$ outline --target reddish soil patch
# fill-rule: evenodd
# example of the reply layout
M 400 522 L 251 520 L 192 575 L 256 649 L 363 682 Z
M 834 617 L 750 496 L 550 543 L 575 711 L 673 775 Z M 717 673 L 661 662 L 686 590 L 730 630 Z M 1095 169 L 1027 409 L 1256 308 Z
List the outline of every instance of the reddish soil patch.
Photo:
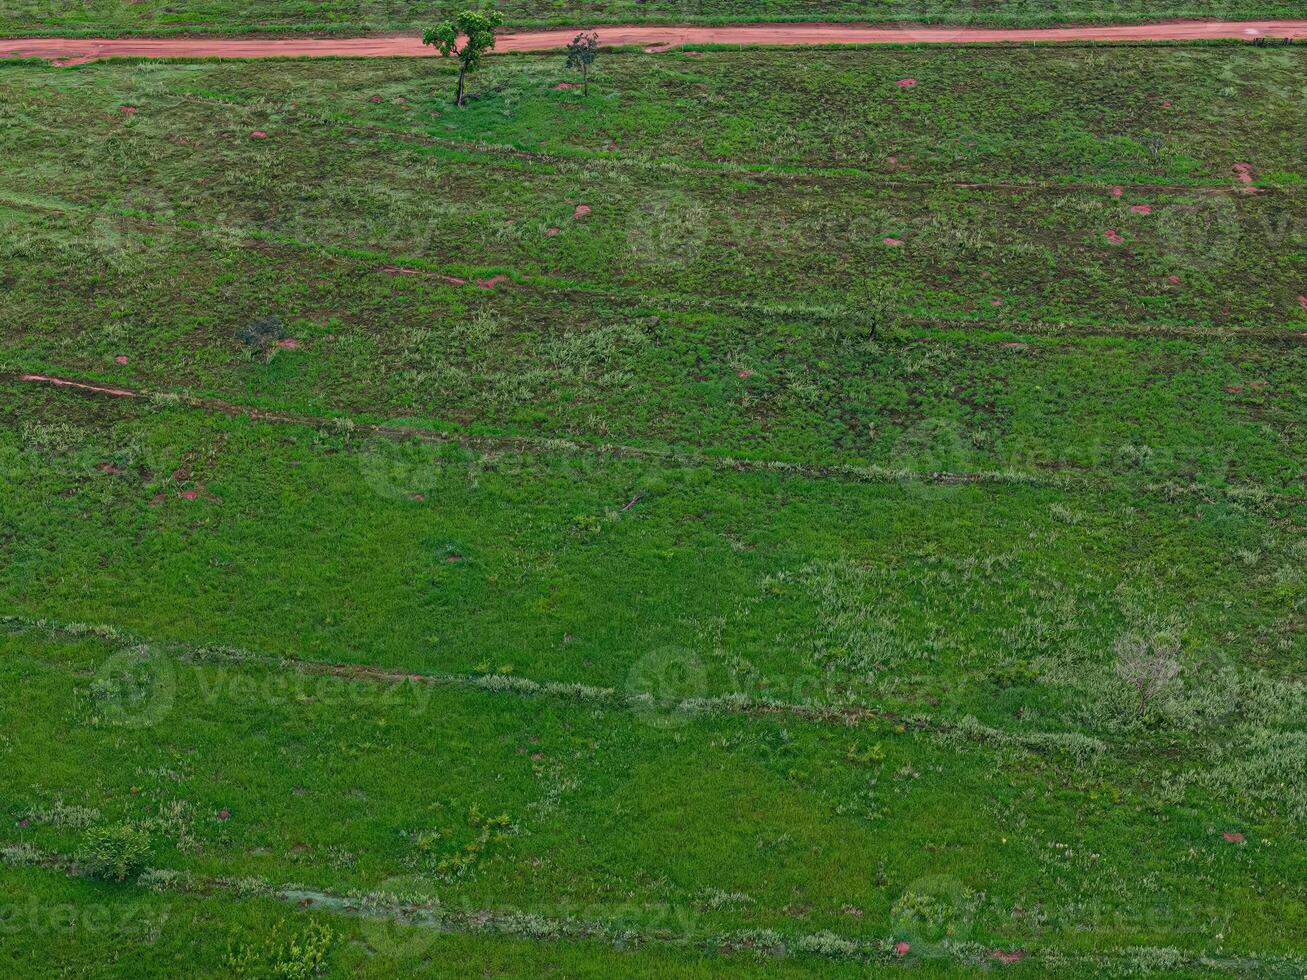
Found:
M 496 275 L 485 279 L 476 279 L 477 286 L 486 289 L 491 289 L 498 285 L 509 281 L 508 276 L 501 274 Z
M 137 397 L 137 392 L 130 390 L 75 381 L 49 376 L 33 374 L 24 374 L 20 376 L 20 381 L 46 383 L 73 388 L 116 397 Z
M 461 278 L 447 275 L 440 275 L 439 279 L 446 284 L 462 286 L 466 284 L 466 280 Z
M 574 214 L 574 220 L 579 220 L 591 214 L 592 208 L 586 204 L 579 204 L 575 207 Z
M 546 229 L 545 234 L 548 237 L 553 237 L 560 233 L 561 229 L 555 226 L 552 226 Z
M 900 957 L 904 956 L 910 951 L 911 947 L 909 943 L 905 941 L 901 941 L 895 944 L 894 949 L 895 953 Z
M 755 373 L 749 369 L 740 369 L 737 373 L 737 378 L 746 379 L 753 377 Z
M 379 104 L 383 102 L 383 97 L 379 95 L 373 95 L 368 101 L 374 104 Z
M 1105 232 L 1105 236 L 1111 243 L 1119 245 L 1124 243 L 1124 238 L 1114 229 L 1109 229 Z
M 1232 169 L 1240 183 L 1251 184 L 1253 180 L 1252 169 L 1251 164 L 1243 162 L 1233 164 Z
M 568 82 L 560 82 L 553 87 L 553 91 L 564 91 L 577 89 L 581 86 Z
M 1172 285 L 1180 285 L 1182 281 L 1181 277 L 1177 275 L 1171 275 L 1167 277 L 1168 284 L 1169 283 Z
M 1147 204 L 1138 204 L 1136 205 L 1131 205 L 1130 210 L 1135 213 L 1146 215 L 1151 214 L 1153 209 L 1151 205 Z
M 249 134 L 251 138 L 258 139 L 266 139 L 268 134 L 264 131 L 258 130 L 254 130 Z
M 226 808 L 220 809 L 217 814 L 217 819 L 221 821 L 227 821 L 230 817 L 230 811 Z
M 107 475 L 118 476 L 124 475 L 126 471 L 121 467 L 110 461 L 99 463 L 96 468 L 99 472 Z
M 121 365 L 125 365 L 129 363 L 129 359 L 127 355 L 117 355 L 114 359 L 117 364 Z
M 387 265 L 382 267 L 381 271 L 387 274 L 394 275 L 414 276 L 422 274 L 421 270 L 414 268 L 391 265 Z
M 899 80 L 898 80 L 896 84 L 898 88 L 903 89 L 912 88 L 916 87 L 918 83 L 915 78 L 904 78 Z
M 1112 197 L 1116 198 L 1120 198 L 1123 194 L 1123 188 L 1119 186 L 1115 186 L 1110 189 L 1110 193 Z
M 410 499 L 416 502 L 425 502 L 426 498 L 426 495 L 422 493 L 414 493 Z
M 1025 349 L 1026 345 L 1025 343 L 1014 341 L 1011 341 L 1005 342 L 1001 345 L 1004 349 Z
M 1167 109 L 1172 108 L 1172 100 L 1163 100 L 1161 104 L 1162 108 Z
M 188 489 L 180 492 L 180 497 L 191 502 L 199 498 L 199 491 L 194 489 Z
M 1298 303 L 1302 309 L 1307 310 L 1307 295 L 1300 294 L 1298 297 Z
M 1226 385 L 1223 389 L 1226 393 L 1233 394 L 1237 394 L 1242 392 L 1242 386 L 1238 385 Z
M 995 297 L 990 300 L 990 305 L 994 307 L 998 307 L 1003 305 L 1003 299 Z
M 301 342 L 295 338 L 285 338 L 278 341 L 275 346 L 279 349 L 292 350 L 301 348 Z
M 125 105 L 120 107 L 119 111 L 123 114 L 128 115 L 135 115 L 138 111 L 138 107 Z
M 993 958 L 1008 966 L 1017 963 L 1024 959 L 1027 954 L 1025 950 L 1019 948 L 1011 951 L 1006 951 L 999 949 L 994 949 L 991 954 Z
M 904 244 L 902 240 L 892 237 L 883 237 L 883 243 L 887 246 L 894 247 L 898 247 Z
M 1223 839 L 1227 842 L 1232 843 L 1243 843 L 1245 840 L 1245 836 L 1242 832 L 1224 831 L 1222 834 Z
M 455 553 L 450 555 L 446 558 L 447 563 L 456 563 L 461 561 L 463 557 L 459 554 Z

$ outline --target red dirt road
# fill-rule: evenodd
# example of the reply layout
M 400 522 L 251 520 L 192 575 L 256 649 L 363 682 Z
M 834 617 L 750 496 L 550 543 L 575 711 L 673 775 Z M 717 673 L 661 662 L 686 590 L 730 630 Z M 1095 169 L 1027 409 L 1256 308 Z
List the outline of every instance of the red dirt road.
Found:
M 1176 41 L 1210 39 L 1250 39 L 1261 36 L 1307 38 L 1307 20 L 1260 21 L 1180 21 L 1135 25 L 1062 27 L 1041 29 L 994 29 L 953 26 L 825 24 L 821 23 L 761 24 L 726 26 L 601 26 L 597 28 L 604 45 L 640 45 L 655 51 L 686 44 L 759 44 L 776 45 L 930 43 L 1016 43 L 1036 41 Z M 415 35 L 350 38 L 126 38 L 104 39 L 52 38 L 0 39 L 0 57 L 40 58 L 67 66 L 112 57 L 233 58 L 296 57 L 399 57 L 436 55 Z M 497 40 L 496 52 L 561 49 L 576 33 L 570 29 L 502 34 Z

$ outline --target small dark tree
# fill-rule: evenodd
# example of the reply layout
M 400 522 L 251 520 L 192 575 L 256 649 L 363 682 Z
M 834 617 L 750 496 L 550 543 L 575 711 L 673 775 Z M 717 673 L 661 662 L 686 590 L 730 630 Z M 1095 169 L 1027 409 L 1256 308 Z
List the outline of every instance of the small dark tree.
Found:
M 1180 674 L 1179 642 L 1167 635 L 1160 635 L 1150 640 L 1136 635 L 1119 638 L 1116 644 L 1116 673 L 1135 688 L 1138 698 L 1138 710 L 1141 715 L 1145 714 L 1156 695 L 1169 685 Z
M 265 359 L 270 356 L 278 343 L 287 336 L 280 317 L 274 315 L 259 318 L 250 322 L 238 332 L 239 339 L 250 349 L 251 354 L 261 354 Z
M 853 321 L 866 334 L 856 339 L 878 340 L 884 337 L 893 337 L 900 320 L 897 305 L 884 285 L 876 281 L 869 279 L 863 282 L 859 303 L 860 309 L 854 314 Z
M 598 37 L 596 32 L 580 33 L 566 46 L 567 55 L 566 66 L 569 69 L 580 69 L 583 77 L 583 95 L 588 96 L 588 71 L 595 60 L 598 52 Z
M 456 106 L 463 107 L 465 75 L 478 67 L 483 53 L 495 46 L 494 29 L 502 24 L 504 18 L 497 10 L 486 13 L 464 10 L 452 21 L 445 21 L 424 32 L 422 40 L 424 45 L 431 45 L 438 49 L 442 57 L 455 56 L 459 62 L 456 96 Z

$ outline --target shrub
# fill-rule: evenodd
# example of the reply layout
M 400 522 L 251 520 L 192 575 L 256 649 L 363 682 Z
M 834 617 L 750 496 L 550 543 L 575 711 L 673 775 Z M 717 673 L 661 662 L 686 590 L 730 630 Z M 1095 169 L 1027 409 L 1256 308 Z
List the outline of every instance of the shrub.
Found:
M 280 318 L 274 315 L 255 319 L 243 327 L 238 334 L 240 340 L 254 353 L 266 355 L 278 342 L 287 336 Z
M 1115 668 L 1118 675 L 1134 687 L 1137 697 L 1137 708 L 1140 715 L 1146 714 L 1153 699 L 1180 674 L 1179 642 L 1169 635 L 1161 634 L 1150 638 L 1134 635 L 1120 637 L 1116 644 L 1117 658 Z
M 336 939 L 336 934 L 329 926 L 314 922 L 294 933 L 284 932 L 282 926 L 261 944 L 233 943 L 226 957 L 226 965 L 233 975 L 240 977 L 270 977 L 288 980 L 306 980 L 323 972 L 330 950 Z
M 121 882 L 127 880 L 142 869 L 151 849 L 149 834 L 129 825 L 119 825 L 112 827 L 95 829 L 87 833 L 84 849 L 79 859 L 88 874 L 98 879 Z

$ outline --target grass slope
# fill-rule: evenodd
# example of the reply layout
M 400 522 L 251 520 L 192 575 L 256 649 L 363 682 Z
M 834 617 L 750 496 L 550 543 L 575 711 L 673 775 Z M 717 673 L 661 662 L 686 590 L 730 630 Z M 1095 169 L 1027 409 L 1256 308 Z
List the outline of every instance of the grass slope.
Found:
M 92 67 L 74 72 L 11 67 L 3 76 L 13 139 L 0 179 L 7 258 L 6 337 L 14 367 L 71 370 L 160 389 L 183 386 L 264 407 L 431 421 L 443 427 L 687 449 L 818 464 L 869 463 L 895 468 L 1034 473 L 1139 472 L 1165 479 L 1300 490 L 1304 242 L 1292 134 L 1304 125 L 1302 102 L 1292 98 L 1301 54 L 1183 48 L 1170 52 L 827 52 L 813 59 L 806 95 L 846 91 L 839 114 L 812 118 L 800 97 L 766 98 L 768 73 L 799 84 L 783 54 L 609 58 L 604 85 L 590 101 L 551 88 L 563 76 L 554 57 L 497 61 L 481 82 L 495 93 L 465 113 L 448 112 L 444 69 L 400 63 Z M 302 347 L 252 362 L 237 336 L 246 324 L 273 315 Z M 1264 193 L 1244 195 L 1232 166 L 1249 162 Z
M 559 58 L 504 57 L 477 76 L 478 100 L 454 113 L 442 65 L 362 62 L 0 67 L 0 617 L 1 961 L 21 976 L 32 960 L 96 975 L 307 975 L 851 975 L 900 963 L 932 977 L 996 968 L 1063 975 L 1300 975 L 1307 920 L 1304 867 L 1304 351 L 1307 257 L 1301 224 L 1301 52 L 1227 48 L 824 52 L 797 63 L 779 52 L 607 56 L 588 100 L 559 89 Z M 93 877 L 106 829 L 142 839 L 123 883 Z M 141 396 L 114 399 L 19 379 L 35 371 L 130 387 Z M 1140 649 L 1174 664 L 1144 707 L 1127 665 Z

